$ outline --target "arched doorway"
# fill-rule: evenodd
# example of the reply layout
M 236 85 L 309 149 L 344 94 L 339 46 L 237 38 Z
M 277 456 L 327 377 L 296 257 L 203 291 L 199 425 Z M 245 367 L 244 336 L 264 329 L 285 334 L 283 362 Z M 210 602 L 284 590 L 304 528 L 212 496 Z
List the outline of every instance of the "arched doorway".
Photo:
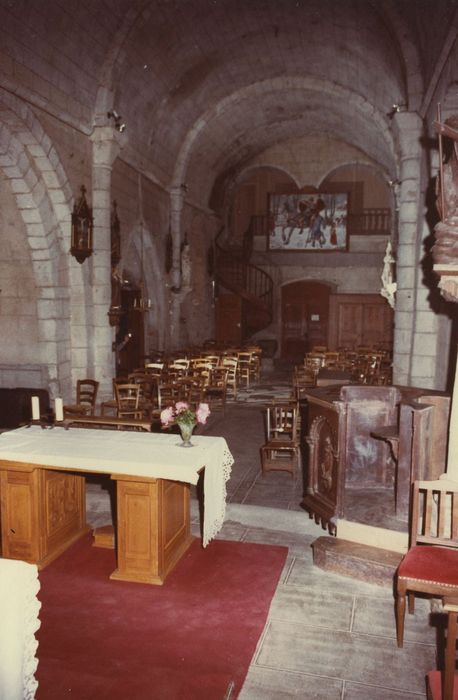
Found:
M 282 286 L 282 336 L 281 355 L 283 360 L 290 362 L 302 362 L 305 353 L 309 351 L 316 345 L 328 345 L 329 297 L 333 290 L 329 284 L 313 281 L 299 281 Z

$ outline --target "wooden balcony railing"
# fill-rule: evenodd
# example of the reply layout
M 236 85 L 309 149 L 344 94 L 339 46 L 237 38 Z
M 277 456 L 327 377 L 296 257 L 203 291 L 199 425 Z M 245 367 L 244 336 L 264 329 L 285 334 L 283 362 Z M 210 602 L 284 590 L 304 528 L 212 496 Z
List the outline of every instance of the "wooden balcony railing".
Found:
M 360 213 L 348 215 L 348 229 L 349 235 L 389 235 L 391 232 L 391 212 L 389 208 L 366 208 Z

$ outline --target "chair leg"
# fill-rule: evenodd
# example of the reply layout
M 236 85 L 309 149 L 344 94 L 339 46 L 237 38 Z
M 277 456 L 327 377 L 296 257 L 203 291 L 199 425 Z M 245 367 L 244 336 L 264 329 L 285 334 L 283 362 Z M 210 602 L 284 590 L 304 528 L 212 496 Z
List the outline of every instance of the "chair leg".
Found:
M 406 600 L 405 593 L 402 594 L 398 592 L 396 599 L 396 619 L 397 641 L 397 645 L 399 648 L 403 648 L 404 625 L 405 618 L 405 614 Z
M 409 614 L 414 614 L 415 608 L 415 598 L 414 593 L 409 591 L 408 594 L 408 608 Z
M 444 700 L 453 700 L 455 672 L 456 645 L 457 633 L 457 617 L 458 613 L 454 611 L 448 611 L 448 622 L 447 635 L 446 650 L 445 667 L 443 683 L 443 696 Z

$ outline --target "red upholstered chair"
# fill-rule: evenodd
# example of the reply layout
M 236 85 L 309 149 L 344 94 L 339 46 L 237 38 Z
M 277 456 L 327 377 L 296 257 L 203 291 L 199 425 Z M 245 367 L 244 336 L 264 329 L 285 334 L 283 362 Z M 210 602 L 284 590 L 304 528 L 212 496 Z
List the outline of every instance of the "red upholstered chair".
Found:
M 445 662 L 445 666 L 443 672 L 439 671 L 432 671 L 427 674 L 427 692 L 428 700 L 458 700 L 458 677 L 455 671 L 456 661 L 456 643 L 458 635 L 458 598 L 444 597 L 444 610 L 448 615 Z
M 458 483 L 445 480 L 431 481 L 416 481 L 413 485 L 410 542 L 410 548 L 398 567 L 396 579 L 396 622 L 398 648 L 403 646 L 405 607 L 406 595 L 408 595 L 409 613 L 414 613 L 414 593 L 424 593 L 433 597 L 458 596 Z

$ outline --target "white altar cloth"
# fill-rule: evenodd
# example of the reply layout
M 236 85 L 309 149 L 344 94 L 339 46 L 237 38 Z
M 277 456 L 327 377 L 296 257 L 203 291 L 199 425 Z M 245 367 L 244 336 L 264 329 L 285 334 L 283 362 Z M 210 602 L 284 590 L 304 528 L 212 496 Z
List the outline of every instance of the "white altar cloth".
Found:
M 40 625 L 38 616 L 41 605 L 37 597 L 39 589 L 38 570 L 36 565 L 20 561 L 0 558 L 0 700 L 34 700 L 38 683 L 35 678 L 38 661 L 36 656 L 38 645 L 35 634 Z
M 193 448 L 182 448 L 179 435 L 124 431 L 110 431 L 98 429 L 65 429 L 61 427 L 43 429 L 39 426 L 30 426 L 0 434 L 0 461 L 23 462 L 76 471 L 157 478 L 196 484 L 201 471 L 204 467 L 204 504 L 203 547 L 207 545 L 220 529 L 224 521 L 226 505 L 226 482 L 230 475 L 233 458 L 223 437 L 192 436 Z

